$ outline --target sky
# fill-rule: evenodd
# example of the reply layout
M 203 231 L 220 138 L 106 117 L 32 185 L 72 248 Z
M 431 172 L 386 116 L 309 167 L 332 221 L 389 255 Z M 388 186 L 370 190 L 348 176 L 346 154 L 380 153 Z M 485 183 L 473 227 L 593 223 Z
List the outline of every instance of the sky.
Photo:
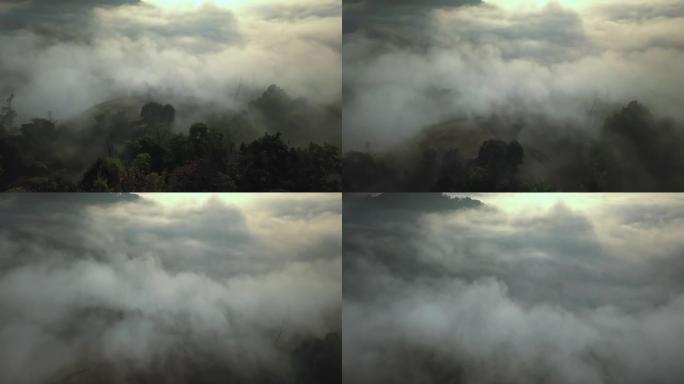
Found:
M 684 7 L 679 0 L 602 0 L 598 1 L 566 0 L 431 0 L 425 1 L 349 0 L 344 2 L 344 102 L 343 137 L 345 149 L 364 149 L 367 143 L 374 149 L 385 149 L 409 139 L 428 126 L 455 121 L 462 130 L 477 128 L 480 120 L 496 117 L 519 130 L 517 134 L 522 141 L 533 142 L 535 135 L 572 137 L 581 134 L 597 136 L 605 117 L 636 99 L 657 116 L 676 120 L 681 126 L 684 78 L 678 69 L 684 57 Z
M 459 194 L 451 195 L 427 194 L 344 195 L 343 328 L 344 383 L 519 383 L 540 382 L 565 383 L 678 383 L 684 374 L 679 360 L 684 348 L 684 285 L 681 281 L 684 220 L 684 195 L 670 194 Z
M 126 382 L 213 383 L 229 378 L 241 382 L 307 382 L 305 378 L 318 377 L 309 372 L 341 359 L 330 349 L 341 328 L 341 198 L 339 194 L 148 194 L 136 195 L 102 194 L 5 194 L 0 197 L 0 341 L 0 381 L 16 383 L 58 382 L 75 374 L 87 382 L 120 383 Z M 319 366 L 309 365 L 310 353 L 317 355 Z
M 339 0 L 95 0 L 11 0 L 0 3 L 0 91 L 3 95 L 15 94 L 14 105 L 23 120 L 36 116 L 45 117 L 50 111 L 55 119 L 63 120 L 74 117 L 96 104 L 119 98 L 149 96 L 165 101 L 190 100 L 202 104 L 217 104 L 226 109 L 243 107 L 250 95 L 262 92 L 271 84 L 277 84 L 293 97 L 301 97 L 321 105 L 337 105 L 341 99 L 341 6 Z

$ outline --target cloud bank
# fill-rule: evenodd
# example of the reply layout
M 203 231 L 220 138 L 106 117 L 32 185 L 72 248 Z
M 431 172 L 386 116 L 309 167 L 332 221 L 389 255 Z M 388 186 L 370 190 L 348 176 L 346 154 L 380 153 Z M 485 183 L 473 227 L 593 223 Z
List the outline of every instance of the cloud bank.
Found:
M 684 6 L 673 0 L 580 2 L 560 1 L 541 2 L 493 0 L 488 2 L 415 2 L 410 5 L 396 5 L 381 1 L 354 1 L 345 3 L 344 68 L 344 145 L 346 149 L 363 149 L 367 142 L 376 149 L 395 145 L 413 136 L 425 127 L 448 121 L 456 121 L 459 130 L 483 130 L 481 120 L 495 116 L 507 122 L 509 134 L 533 144 L 535 136 L 546 135 L 569 137 L 579 134 L 597 135 L 605 117 L 632 100 L 638 100 L 658 115 L 682 121 L 684 117 L 681 112 L 683 77 L 678 75 L 678 65 L 684 58 L 684 41 L 677 32 L 684 27 Z
M 64 119 L 79 113 L 95 104 L 116 98 L 148 95 L 169 100 L 193 100 L 200 103 L 221 105 L 225 109 L 242 107 L 254 92 L 262 92 L 271 84 L 277 84 L 296 97 L 303 97 L 322 105 L 339 104 L 341 75 L 341 12 L 338 0 L 310 1 L 305 0 L 242 2 L 199 2 L 187 1 L 167 2 L 130 0 L 68 1 L 17 0 L 0 5 L 0 23 L 3 32 L 0 38 L 0 93 L 16 95 L 15 106 L 22 118 L 46 115 L 50 110 L 55 118 Z
M 341 243 L 340 195 L 147 195 L 81 194 L 59 195 L 9 195 L 0 199 L 3 223 L 0 229 L 0 376 L 2 382 L 25 383 L 48 382 L 124 382 L 215 383 L 230 380 L 237 382 L 304 382 L 339 381 Z
M 344 228 L 344 381 L 348 383 L 500 383 L 552 382 L 557 383 L 677 383 L 684 373 L 678 361 L 684 345 L 684 286 L 681 281 L 682 219 L 684 200 L 678 195 L 647 194 L 619 195 L 514 194 L 472 196 L 473 200 L 451 199 L 435 194 L 408 194 L 378 197 L 345 196 Z M 396 201 L 412 201 L 411 206 L 425 205 L 425 210 L 405 209 Z

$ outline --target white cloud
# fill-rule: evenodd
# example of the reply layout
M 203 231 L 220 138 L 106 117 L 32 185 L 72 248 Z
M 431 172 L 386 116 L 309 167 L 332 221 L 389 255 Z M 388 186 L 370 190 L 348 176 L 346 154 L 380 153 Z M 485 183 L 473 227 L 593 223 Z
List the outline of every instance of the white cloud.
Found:
M 322 104 L 337 102 L 340 98 L 341 70 L 341 17 L 339 9 L 334 13 L 335 2 L 327 1 L 321 3 L 301 2 L 263 2 L 243 8 L 226 7 L 208 3 L 199 7 L 173 11 L 147 4 L 123 5 L 118 7 L 78 8 L 78 12 L 71 12 L 72 8 L 58 8 L 48 15 L 42 8 L 17 14 L 9 10 L 1 11 L 0 18 L 20 20 L 24 23 L 2 35 L 0 69 L 5 74 L 0 85 L 0 91 L 16 93 L 16 107 L 25 118 L 51 110 L 57 118 L 69 117 L 93 105 L 119 96 L 142 95 L 152 92 L 169 97 L 194 98 L 206 103 L 224 104 L 224 108 L 236 107 L 235 92 L 240 87 L 263 91 L 268 85 L 276 83 L 294 96 L 302 96 Z M 45 35 L 38 27 L 39 22 L 49 29 L 65 23 L 76 27 Z
M 292 365 L 294 350 L 302 340 L 320 339 L 340 330 L 341 290 L 341 235 L 340 196 L 335 194 L 296 196 L 267 194 L 236 200 L 223 196 L 184 197 L 186 204 L 175 207 L 148 196 L 137 199 L 114 195 L 71 195 L 59 197 L 32 195 L 9 195 L 1 199 L 0 212 L 14 224 L 0 226 L 0 248 L 4 251 L 0 260 L 0 380 L 17 383 L 49 382 L 84 369 L 93 380 L 107 372 L 99 372 L 97 367 L 111 366 L 120 374 L 144 373 L 182 382 L 190 380 L 194 368 L 206 380 L 219 368 L 232 375 L 250 377 L 265 372 L 285 380 L 297 380 Z M 295 204 L 299 209 L 284 217 L 280 211 Z M 111 382 L 125 382 L 125 377 L 110 376 Z M 176 370 L 165 368 L 176 358 Z M 307 236 L 294 236 L 293 229 Z
M 424 127 L 458 117 L 467 119 L 494 115 L 513 116 L 543 116 L 568 129 L 595 131 L 602 121 L 591 114 L 597 103 L 620 105 L 635 99 L 647 105 L 657 114 L 683 119 L 680 108 L 683 79 L 676 69 L 684 57 L 684 40 L 675 32 L 684 28 L 684 11 L 676 2 L 666 0 L 647 3 L 606 1 L 598 5 L 574 7 L 568 2 L 546 2 L 528 7 L 520 7 L 506 1 L 478 6 L 433 10 L 423 21 L 420 28 L 408 23 L 388 24 L 389 35 L 379 39 L 362 31 L 344 35 L 344 79 L 349 92 L 345 97 L 344 144 L 350 149 L 363 147 L 368 140 L 377 148 L 397 143 L 410 137 Z
M 453 202 L 453 209 L 434 210 L 434 198 L 414 193 L 403 200 L 414 209 L 396 217 L 386 210 L 391 200 L 363 204 L 364 210 L 345 210 L 344 222 L 345 244 L 344 351 L 345 379 L 356 384 L 387 381 L 433 383 L 449 380 L 468 383 L 526 383 L 541 380 L 557 383 L 636 383 L 645 382 L 676 383 L 684 372 L 678 362 L 684 343 L 684 286 L 681 282 L 683 244 L 681 240 L 683 196 L 655 194 L 608 194 L 587 196 L 558 194 L 541 196 L 535 206 L 535 194 L 475 195 L 486 204 L 478 207 Z

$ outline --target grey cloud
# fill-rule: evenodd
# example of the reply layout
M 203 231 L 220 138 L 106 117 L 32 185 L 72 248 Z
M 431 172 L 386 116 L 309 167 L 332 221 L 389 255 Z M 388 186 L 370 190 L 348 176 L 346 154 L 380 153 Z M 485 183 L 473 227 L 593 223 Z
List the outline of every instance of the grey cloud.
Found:
M 386 214 L 382 204 L 367 204 L 365 216 L 345 209 L 344 300 L 343 324 L 345 382 L 478 383 L 500 382 L 523 383 L 538 380 L 561 383 L 677 382 L 683 373 L 676 361 L 684 341 L 684 324 L 681 320 L 684 286 L 676 276 L 681 274 L 681 242 L 671 235 L 682 230 L 681 220 L 652 221 L 667 208 L 676 213 L 682 210 L 682 198 L 642 194 L 631 197 L 605 196 L 605 202 L 590 211 L 581 211 L 562 205 L 514 214 L 486 204 L 471 208 L 436 212 L 429 207 L 437 195 L 405 194 L 415 207 L 425 202 L 425 212 L 397 219 Z M 643 217 L 636 233 L 626 224 Z M 660 250 L 648 245 L 656 232 Z M 487 201 L 487 194 L 477 197 Z
M 341 21 L 340 11 L 336 15 L 331 4 L 266 4 L 237 10 L 209 5 L 181 12 L 173 12 L 144 2 L 90 3 L 77 2 L 59 3 L 54 2 L 36 3 L 30 2 L 0 10 L 0 24 L 10 29 L 0 37 L 0 93 L 16 95 L 15 106 L 19 114 L 18 123 L 51 111 L 59 121 L 80 117 L 83 112 L 97 104 L 116 99 L 151 98 L 164 99 L 176 104 L 200 105 L 192 113 L 179 116 L 179 120 L 200 119 L 229 114 L 246 108 L 248 101 L 276 83 L 296 99 L 304 99 L 317 110 L 339 109 L 341 72 L 340 59 L 341 32 L 336 27 Z M 313 71 L 306 65 L 313 63 L 317 69 Z M 62 96 L 66 92 L 70 94 L 68 100 Z
M 655 2 L 653 3 L 642 3 L 612 4 L 598 5 L 599 11 L 605 14 L 612 19 L 627 21 L 634 20 L 647 21 L 656 18 L 674 19 L 684 17 L 684 4 L 677 2 L 664 3 Z
M 283 195 L 256 196 L 254 205 L 227 203 L 219 195 L 199 204 L 191 198 L 172 207 L 145 196 L 104 194 L 36 195 L 6 195 L 0 200 L 0 212 L 4 220 L 0 225 L 0 380 L 9 382 L 26 383 L 80 380 L 110 383 L 161 381 L 173 383 L 233 381 L 262 382 L 318 382 L 339 377 L 340 283 L 340 200 L 336 194 L 299 196 L 299 210 L 283 218 L 272 214 Z M 292 226 L 307 233 L 306 246 L 287 233 Z M 306 210 L 307 200 L 318 214 Z M 320 359 L 316 364 L 309 364 L 313 355 Z
M 344 196 L 344 210 L 349 216 L 350 223 L 369 221 L 397 221 L 405 217 L 410 220 L 427 213 L 436 212 L 443 213 L 461 209 L 476 208 L 480 206 L 481 202 L 467 198 L 453 198 L 438 194 L 431 194 L 419 199 L 415 194 L 405 193 L 383 193 L 378 195 L 350 194 Z
M 455 45 L 493 47 L 501 50 L 502 60 L 530 59 L 550 64 L 578 58 L 591 53 L 597 53 L 585 31 L 582 19 L 576 12 L 563 8 L 550 6 L 534 13 L 515 15 L 507 15 L 499 13 L 494 9 L 488 10 L 504 18 L 503 22 L 499 23 L 485 22 L 475 13 L 474 17 L 466 14 L 461 17 L 457 12 L 455 18 L 448 14 L 444 16 L 445 20 L 439 23 L 437 36 L 432 43 L 437 47 L 441 46 L 445 49 L 453 49 Z M 483 8 L 483 13 L 487 12 L 488 8 Z
M 441 7 L 451 7 L 474 3 L 473 1 L 465 0 L 346 0 L 345 4 L 357 5 L 360 4 L 367 6 L 383 5 L 386 6 L 394 5 L 399 6 L 424 7 L 432 8 Z
M 392 36 L 397 37 L 392 31 L 399 30 L 415 32 L 422 23 L 428 12 L 439 9 L 481 4 L 481 0 L 425 0 L 421 1 L 409 0 L 394 1 L 390 0 L 348 0 L 343 3 L 344 13 L 343 28 L 344 34 L 362 31 L 388 38 Z
M 59 0 L 55 1 L 45 0 L 15 0 L 12 7 L 6 12 L 0 11 L 0 23 L 6 32 L 27 29 L 32 30 L 51 40 L 59 40 L 66 39 L 70 40 L 83 39 L 87 40 L 87 36 L 83 35 L 84 30 L 92 28 L 89 18 L 93 10 L 99 7 L 113 7 L 125 5 L 139 4 L 141 0 L 97 0 L 93 1 L 83 0 Z
M 256 5 L 255 8 L 265 19 L 284 19 L 293 21 L 310 18 L 317 18 L 321 17 L 328 18 L 337 18 L 341 16 L 342 10 L 338 3 L 307 4 L 295 5 L 288 5 L 275 3 L 271 4 Z
M 344 236 L 343 241 L 344 257 L 343 262 L 346 270 L 355 268 L 370 269 L 377 268 L 406 279 L 415 279 L 417 270 L 429 275 L 441 275 L 444 270 L 416 257 L 421 245 L 417 240 L 426 234 L 421 225 L 424 214 L 439 212 L 447 213 L 465 209 L 473 209 L 479 207 L 481 203 L 477 200 L 453 198 L 437 194 L 427 194 L 423 196 L 416 194 L 391 193 L 377 196 L 344 194 Z M 379 273 L 379 279 L 365 279 L 365 274 L 348 273 L 343 275 L 345 297 L 353 297 L 364 292 L 379 289 L 383 281 Z
M 681 29 L 680 7 L 669 1 L 650 4 L 611 2 L 579 9 L 551 2 L 543 6 L 515 9 L 485 3 L 477 6 L 425 8 L 425 12 L 394 18 L 394 23 L 368 23 L 373 26 L 344 34 L 344 102 L 343 139 L 345 151 L 370 151 L 375 156 L 379 175 L 376 185 L 390 185 L 383 190 L 435 190 L 429 171 L 440 173 L 439 165 L 428 171 L 420 169 L 424 154 L 437 150 L 437 162 L 448 150 L 457 150 L 465 161 L 475 158 L 482 143 L 490 139 L 520 142 L 526 154 L 518 176 L 528 181 L 543 180 L 550 189 L 562 191 L 672 191 L 682 189 L 679 177 L 681 140 L 681 77 L 672 74 L 684 54 L 682 39 L 674 31 Z M 359 6 L 354 12 L 373 18 L 373 13 Z M 632 145 L 633 139 L 646 145 Z M 351 180 L 355 175 L 347 174 L 345 180 Z M 372 185 L 360 190 L 373 191 Z
M 134 40 L 143 39 L 151 39 L 163 47 L 185 48 L 190 52 L 216 52 L 228 46 L 242 42 L 237 21 L 233 13 L 227 10 L 215 9 L 210 12 L 199 11 L 187 14 L 175 15 L 171 21 L 155 25 L 140 25 L 134 20 L 129 21 L 124 18 L 117 18 L 117 23 L 113 25 L 109 29 L 99 33 L 104 37 L 108 35 L 126 37 Z
M 272 213 L 273 217 L 277 217 L 285 220 L 292 219 L 311 219 L 317 217 L 331 215 L 340 215 L 342 207 L 337 199 L 316 199 L 313 201 L 292 196 L 283 196 L 283 198 L 268 202 L 268 210 Z
M 149 23 L 149 19 L 141 23 L 140 15 L 159 16 L 160 11 L 138 0 L 106 0 L 96 1 L 78 0 L 56 1 L 33 1 L 24 2 L 6 12 L 0 12 L 0 19 L 8 32 L 16 33 L 29 31 L 39 34 L 47 46 L 64 41 L 85 44 L 93 44 L 99 38 L 110 38 L 149 39 L 163 45 L 171 45 L 163 43 L 173 41 L 177 46 L 183 43 L 182 38 L 191 39 L 196 45 L 213 46 L 224 46 L 239 42 L 239 34 L 236 19 L 231 11 L 220 9 L 213 9 L 209 12 L 197 11 L 176 15 L 172 20 L 156 20 L 161 22 Z M 110 23 L 98 17 L 96 10 L 107 10 L 115 12 L 115 8 L 124 5 L 138 5 L 136 14 L 117 18 L 116 23 Z

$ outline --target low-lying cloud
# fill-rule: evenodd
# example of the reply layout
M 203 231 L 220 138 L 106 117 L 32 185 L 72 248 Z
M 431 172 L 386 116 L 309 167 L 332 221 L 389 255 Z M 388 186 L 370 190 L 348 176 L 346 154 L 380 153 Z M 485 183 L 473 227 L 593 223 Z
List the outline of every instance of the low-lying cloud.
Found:
M 514 195 L 500 196 L 483 194 L 472 197 L 481 201 L 455 199 L 438 211 L 432 210 L 439 195 L 408 194 L 384 200 L 380 197 L 345 196 L 344 235 L 344 381 L 350 383 L 404 382 L 409 383 L 518 383 L 541 382 L 566 383 L 677 383 L 684 374 L 678 360 L 684 344 L 684 288 L 678 276 L 682 273 L 681 252 L 682 209 L 684 201 L 677 195 Z M 425 203 L 424 212 L 402 210 L 401 218 L 386 214 L 388 201 L 412 200 L 413 207 Z
M 5 219 L 0 229 L 0 380 L 15 383 L 94 381 L 109 383 L 137 382 L 208 383 L 230 380 L 241 382 L 318 382 L 340 377 L 339 362 L 341 243 L 340 195 L 260 195 L 233 202 L 228 195 L 180 197 L 166 202 L 164 195 L 7 195 L 0 200 L 0 210 Z
M 226 109 L 242 108 L 249 97 L 239 97 L 240 93 L 261 92 L 271 84 L 277 84 L 293 95 L 324 105 L 339 104 L 341 75 L 341 10 L 337 1 L 267 1 L 229 6 L 211 2 L 195 7 L 166 7 L 162 3 L 141 1 L 55 2 L 25 0 L 10 3 L 0 9 L 3 33 L 0 39 L 0 93 L 16 95 L 15 106 L 23 119 L 52 113 L 55 118 L 66 119 L 96 104 L 119 97 L 150 96 L 172 100 L 194 100 L 201 103 L 219 105 Z
M 684 21 L 684 8 L 676 1 L 658 0 L 647 3 L 606 1 L 594 4 L 563 2 L 545 2 L 543 6 L 524 6 L 512 1 L 495 1 L 472 4 L 456 2 L 450 6 L 429 3 L 420 5 L 425 10 L 402 19 L 373 17 L 376 12 L 366 10 L 377 6 L 390 13 L 397 12 L 401 7 L 383 3 L 358 9 L 353 3 L 344 10 L 359 22 L 344 35 L 344 145 L 347 150 L 364 148 L 367 142 L 376 149 L 395 145 L 411 137 L 427 126 L 461 118 L 461 129 L 478 128 L 478 119 L 496 116 L 523 127 L 522 137 L 534 143 L 525 133 L 541 123 L 539 117 L 552 121 L 547 126 L 548 134 L 570 136 L 579 132 L 597 133 L 606 116 L 632 100 L 638 100 L 658 115 L 681 120 L 682 78 L 676 69 L 684 54 L 684 42 L 675 31 L 680 30 Z

